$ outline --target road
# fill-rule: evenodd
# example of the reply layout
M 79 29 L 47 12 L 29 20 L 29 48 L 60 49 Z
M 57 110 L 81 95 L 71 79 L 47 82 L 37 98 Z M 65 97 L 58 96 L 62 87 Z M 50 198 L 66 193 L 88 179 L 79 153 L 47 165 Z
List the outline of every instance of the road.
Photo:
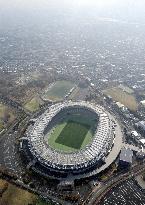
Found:
M 136 176 L 145 172 L 145 162 L 143 165 L 139 165 L 137 164 L 136 166 L 132 167 L 132 169 L 126 173 L 124 174 L 118 175 L 112 178 L 108 181 L 107 182 L 102 184 L 98 190 L 98 187 L 95 187 L 92 191 L 88 196 L 86 200 L 84 201 L 82 205 L 94 205 L 98 203 L 104 195 L 106 195 L 107 192 L 120 183 L 132 177 Z
M 19 175 L 21 175 L 23 171 L 22 168 L 23 167 L 22 164 L 20 157 L 18 153 L 18 146 L 16 144 L 17 141 L 15 140 L 18 138 L 19 132 L 15 131 L 14 130 L 15 125 L 19 122 L 14 122 L 9 128 L 0 138 L 0 165 L 1 167 L 5 167 L 15 173 Z M 24 124 L 28 122 L 29 121 L 29 117 L 27 116 L 20 122 L 19 126 L 19 130 L 21 130 L 23 128 Z

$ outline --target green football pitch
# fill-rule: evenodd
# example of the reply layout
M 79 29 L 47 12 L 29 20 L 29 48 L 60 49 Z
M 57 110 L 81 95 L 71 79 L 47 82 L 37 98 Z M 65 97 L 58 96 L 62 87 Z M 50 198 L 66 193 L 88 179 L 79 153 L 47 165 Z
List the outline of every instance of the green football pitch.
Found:
M 80 123 L 77 123 L 73 121 L 68 121 L 64 128 L 59 135 L 55 141 L 56 143 L 61 144 L 66 146 L 71 147 L 75 149 L 80 149 L 85 137 L 87 133 L 90 128 L 90 127 L 91 126 Z
M 43 98 L 52 100 L 53 101 L 62 100 L 65 96 L 75 85 L 75 84 L 69 81 L 56 81 L 54 85 L 53 84 L 51 88 L 50 86 L 50 90 L 49 88 L 48 91 L 44 94 Z
M 92 128 L 94 125 L 95 121 L 86 123 L 84 119 L 83 118 L 82 122 L 79 121 L 69 120 L 65 122 L 63 122 L 59 124 L 53 129 L 51 133 L 48 137 L 48 144 L 53 148 L 60 151 L 69 152 L 78 151 L 78 150 L 83 148 L 88 144 L 91 142 L 93 135 Z

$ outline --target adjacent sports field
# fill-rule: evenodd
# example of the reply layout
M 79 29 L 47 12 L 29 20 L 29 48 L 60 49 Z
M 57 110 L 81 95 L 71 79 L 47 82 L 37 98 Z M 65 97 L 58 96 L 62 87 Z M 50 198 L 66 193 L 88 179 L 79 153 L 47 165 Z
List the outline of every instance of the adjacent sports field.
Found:
M 61 151 L 70 152 L 76 151 L 83 148 L 88 144 L 91 142 L 93 135 L 93 130 L 92 132 L 95 123 L 96 123 L 93 119 L 93 121 L 81 118 L 80 116 L 77 116 L 75 120 L 73 115 L 72 119 L 70 119 L 57 125 L 52 131 L 50 135 L 48 135 L 48 144 L 53 148 Z
M 38 196 L 28 192 L 28 191 L 21 189 L 17 187 L 16 186 L 9 183 L 4 180 L 0 179 L 0 195 L 1 193 L 0 201 L 0 205 L 53 205 L 53 203 L 46 202 L 39 198 Z
M 33 112 L 37 111 L 40 107 L 41 104 L 42 106 L 43 102 L 37 95 L 36 97 L 34 97 L 24 105 L 24 109 L 25 108 L 31 112 Z
M 75 84 L 69 81 L 56 81 L 55 83 L 50 86 L 43 96 L 43 99 L 47 100 L 58 101 L 64 99 L 64 98 L 68 93 L 75 85 Z
M 13 122 L 15 118 L 14 112 L 8 107 L 5 105 L 0 103 L 0 131 L 1 131 L 6 128 L 9 124 Z
M 138 108 L 138 103 L 136 99 L 133 94 L 129 94 L 121 89 L 122 88 L 116 87 L 112 88 L 111 88 L 104 91 L 104 95 L 105 94 L 112 97 L 113 99 L 113 100 L 117 101 L 121 103 L 131 110 L 134 111 L 136 111 Z

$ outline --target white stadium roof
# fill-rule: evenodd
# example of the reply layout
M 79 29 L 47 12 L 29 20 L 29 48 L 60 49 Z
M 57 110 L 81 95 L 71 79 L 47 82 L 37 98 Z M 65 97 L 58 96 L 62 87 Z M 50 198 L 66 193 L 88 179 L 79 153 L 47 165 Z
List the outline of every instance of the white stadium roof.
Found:
M 114 133 L 114 128 L 113 130 L 114 123 L 110 117 L 109 113 L 106 112 L 103 107 L 92 103 L 81 101 L 82 102 L 77 102 L 67 101 L 69 102 L 59 103 L 53 105 L 40 116 L 36 121 L 33 126 L 29 127 L 26 133 L 27 139 L 29 143 L 29 147 L 32 154 L 42 163 L 53 168 L 61 169 L 63 166 L 63 169 L 72 168 L 76 167 L 81 168 L 86 167 L 101 159 L 106 156 L 110 148 L 110 144 L 113 143 Z M 45 129 L 53 118 L 58 113 L 63 109 L 68 108 L 72 108 L 74 107 L 88 109 L 96 113 L 99 117 L 99 123 L 93 139 L 92 140 L 91 144 L 87 145 L 84 149 L 72 153 L 58 152 L 57 150 L 53 149 L 47 145 L 44 141 L 44 134 L 43 134 Z

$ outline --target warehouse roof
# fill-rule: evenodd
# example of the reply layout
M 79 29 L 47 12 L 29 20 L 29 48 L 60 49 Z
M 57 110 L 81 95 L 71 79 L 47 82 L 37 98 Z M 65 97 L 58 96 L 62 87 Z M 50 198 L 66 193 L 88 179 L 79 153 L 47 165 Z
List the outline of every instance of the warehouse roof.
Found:
M 120 156 L 120 160 L 125 162 L 132 163 L 133 151 L 131 149 L 127 148 L 128 149 L 124 148 L 121 150 Z

